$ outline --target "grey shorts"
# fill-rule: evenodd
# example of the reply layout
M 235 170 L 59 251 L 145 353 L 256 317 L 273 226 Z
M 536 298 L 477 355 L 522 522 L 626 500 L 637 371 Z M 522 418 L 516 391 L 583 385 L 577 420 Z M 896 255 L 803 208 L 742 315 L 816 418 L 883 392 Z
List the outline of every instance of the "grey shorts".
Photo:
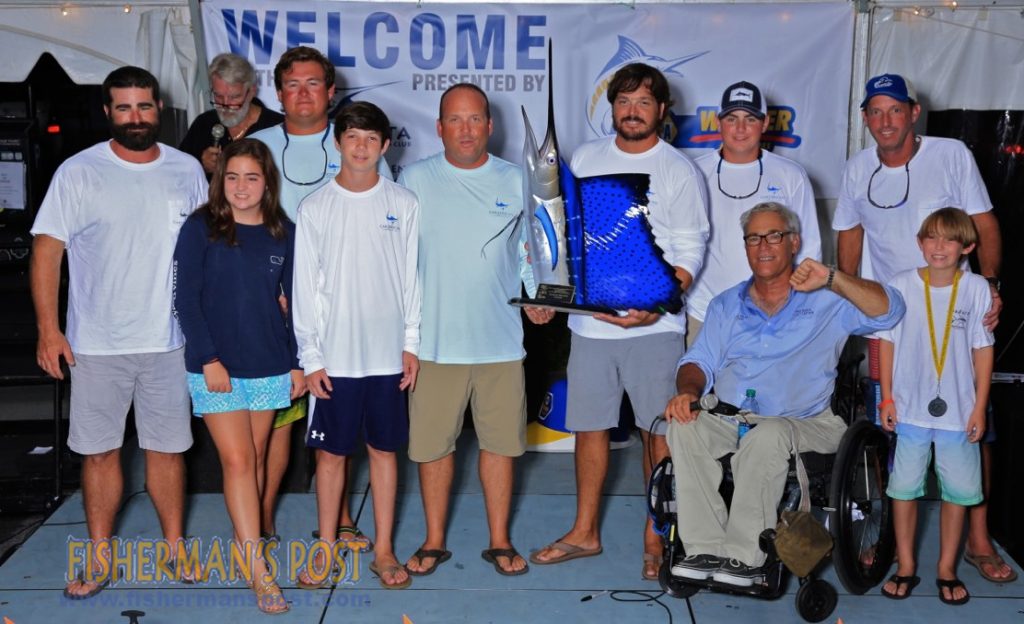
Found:
M 75 354 L 76 365 L 71 368 L 70 420 L 68 445 L 71 450 L 84 455 L 93 455 L 120 448 L 123 444 L 125 424 L 129 407 L 133 404 L 140 449 L 179 454 L 192 445 L 189 396 L 184 363 L 184 348 L 169 352 L 114 355 L 93 355 Z
M 669 332 L 626 339 L 591 339 L 572 333 L 571 338 L 571 349 L 567 372 L 568 390 L 566 425 L 570 431 L 599 431 L 615 428 L 618 424 L 623 390 L 628 395 L 634 412 L 636 425 L 645 431 L 663 414 L 668 402 L 675 394 L 676 365 L 685 351 L 684 336 L 678 333 Z M 655 434 L 664 435 L 666 424 L 662 420 L 654 429 Z

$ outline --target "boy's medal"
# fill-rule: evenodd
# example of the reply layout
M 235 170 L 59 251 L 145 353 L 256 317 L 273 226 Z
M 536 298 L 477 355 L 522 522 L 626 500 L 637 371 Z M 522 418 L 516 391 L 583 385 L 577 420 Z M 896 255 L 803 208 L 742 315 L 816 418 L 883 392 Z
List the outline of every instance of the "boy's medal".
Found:
M 930 285 L 929 268 L 924 270 L 924 290 L 930 341 L 933 360 L 937 376 L 937 393 L 935 398 L 929 402 L 927 408 L 930 415 L 937 418 L 943 416 L 946 412 L 948 407 L 946 402 L 939 395 L 938 388 L 940 388 L 943 369 L 949 343 L 956 298 L 958 290 L 958 284 L 961 274 L 959 270 L 955 273 L 945 323 L 941 354 L 937 347 L 930 295 Z

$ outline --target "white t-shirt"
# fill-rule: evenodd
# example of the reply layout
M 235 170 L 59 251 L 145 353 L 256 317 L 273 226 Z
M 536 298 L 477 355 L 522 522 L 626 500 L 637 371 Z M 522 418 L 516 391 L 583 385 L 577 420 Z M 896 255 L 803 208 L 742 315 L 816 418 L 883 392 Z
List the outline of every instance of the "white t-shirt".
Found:
M 308 135 L 285 134 L 283 123 L 257 132 L 247 137 L 261 141 L 269 148 L 279 171 L 280 187 L 280 204 L 291 220 L 296 221 L 298 207 L 303 198 L 332 181 L 341 169 L 341 155 L 335 145 L 333 121 L 324 131 Z M 378 173 L 387 180 L 393 180 L 393 175 L 383 155 L 378 162 Z
M 124 161 L 113 152 L 108 141 L 92 146 L 66 160 L 56 171 L 31 231 L 33 235 L 47 235 L 62 241 L 67 251 L 70 277 L 66 336 L 74 352 L 89 355 L 167 352 L 181 347 L 185 340 L 172 313 L 172 276 L 173 254 L 180 228 L 188 216 L 207 198 L 207 181 L 196 158 L 160 143 L 160 156 L 150 163 L 137 164 Z
M 991 306 L 991 296 L 988 282 L 980 276 L 964 272 L 959 283 L 948 347 L 941 382 L 941 388 L 937 388 L 937 376 L 931 349 L 924 293 L 924 283 L 916 268 L 896 275 L 889 283 L 902 294 L 906 304 L 906 312 L 902 320 L 895 328 L 877 333 L 879 337 L 894 344 L 893 397 L 900 422 L 931 429 L 964 431 L 976 400 L 972 350 L 994 345 L 993 335 L 982 325 L 982 318 Z M 936 348 L 941 353 L 944 329 L 952 290 L 950 286 L 930 288 Z M 948 404 L 947 412 L 941 417 L 930 416 L 927 405 L 938 395 Z
M 776 202 L 794 211 L 800 219 L 802 244 L 796 262 L 806 258 L 821 259 L 821 241 L 813 190 L 805 170 L 796 162 L 762 150 L 763 176 L 757 161 L 743 164 L 732 164 L 722 159 L 720 181 L 718 171 L 720 155 L 717 150 L 702 155 L 693 161 L 706 177 L 711 231 L 703 268 L 690 290 L 687 300 L 687 314 L 703 322 L 708 305 L 713 297 L 742 281 L 747 280 L 751 274 L 746 256 L 740 217 L 745 211 L 762 202 Z M 719 180 L 723 190 L 738 197 L 759 189 L 751 196 L 744 199 L 733 199 L 719 190 Z
M 884 209 L 872 205 L 867 198 L 869 180 L 880 163 L 875 147 L 864 149 L 849 160 L 845 168 L 832 227 L 840 232 L 862 224 L 865 232 L 863 276 L 886 284 L 895 274 L 917 267 L 922 261 L 915 237 L 923 220 L 934 211 L 944 207 L 957 207 L 972 215 L 990 211 L 992 206 L 973 156 L 964 144 L 958 140 L 923 136 L 918 152 L 909 163 L 910 191 L 906 203 L 896 208 Z M 907 189 L 908 175 L 904 166 L 890 168 L 883 165 L 871 182 L 871 198 L 881 206 L 894 205 L 901 201 Z
M 362 377 L 402 373 L 402 351 L 418 354 L 421 298 L 416 271 L 418 248 L 419 209 L 415 194 L 382 177 L 372 189 L 357 193 L 346 190 L 334 180 L 308 196 L 300 205 L 296 230 L 293 291 L 293 321 L 301 365 L 307 374 L 324 368 L 331 377 Z
M 578 178 L 620 173 L 650 174 L 649 218 L 655 241 L 664 253 L 664 258 L 670 265 L 683 268 L 692 275 L 698 275 L 701 269 L 710 228 L 707 215 L 704 179 L 690 158 L 661 140 L 652 148 L 640 154 L 626 153 L 616 146 L 614 136 L 583 143 L 572 155 L 571 169 Z M 685 333 L 685 309 L 674 315 L 664 315 L 655 323 L 649 326 L 625 329 L 584 315 L 570 315 L 568 323 L 571 330 L 584 337 L 603 339 L 621 339 L 666 332 Z

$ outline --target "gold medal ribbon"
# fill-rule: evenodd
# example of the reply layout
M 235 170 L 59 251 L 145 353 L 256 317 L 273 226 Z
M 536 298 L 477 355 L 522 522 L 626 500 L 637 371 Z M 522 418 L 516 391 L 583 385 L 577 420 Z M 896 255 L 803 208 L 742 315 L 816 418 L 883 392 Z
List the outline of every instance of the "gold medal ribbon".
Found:
M 938 380 L 940 383 L 948 348 L 953 316 L 958 289 L 958 285 L 962 272 L 958 269 L 954 276 L 945 324 L 942 345 L 940 354 L 937 347 L 930 294 L 930 280 L 929 271 L 926 267 L 924 274 L 924 291 L 932 356 Z

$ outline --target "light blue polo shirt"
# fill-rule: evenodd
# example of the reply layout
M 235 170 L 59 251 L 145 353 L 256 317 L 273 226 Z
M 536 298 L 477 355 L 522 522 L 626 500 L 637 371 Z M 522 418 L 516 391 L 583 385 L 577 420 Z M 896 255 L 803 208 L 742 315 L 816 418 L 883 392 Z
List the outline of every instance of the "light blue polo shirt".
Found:
M 524 282 L 530 295 L 534 293 L 533 276 L 526 259 L 524 225 L 520 216 L 523 210 L 521 168 L 491 154 L 482 167 L 472 169 L 455 168 L 439 153 L 402 169 L 398 182 L 417 194 L 420 204 L 419 263 L 418 272 L 422 294 L 421 342 L 419 356 L 421 360 L 450 364 L 478 364 L 521 360 L 525 355 L 520 309 L 507 304 L 510 298 L 519 297 Z
M 704 393 L 714 388 L 716 395 L 725 402 L 740 406 L 746 389 L 754 389 L 761 414 L 801 419 L 817 415 L 829 405 L 833 391 L 838 359 L 849 334 L 864 335 L 895 326 L 905 313 L 905 303 L 897 290 L 884 285 L 889 301 L 889 310 L 881 316 L 869 317 L 844 298 L 828 290 L 821 289 L 808 293 L 792 290 L 784 307 L 774 316 L 767 316 L 748 296 L 752 279 L 726 290 L 709 303 L 704 325 L 695 343 L 678 364 L 694 363 L 704 372 L 707 382 Z

